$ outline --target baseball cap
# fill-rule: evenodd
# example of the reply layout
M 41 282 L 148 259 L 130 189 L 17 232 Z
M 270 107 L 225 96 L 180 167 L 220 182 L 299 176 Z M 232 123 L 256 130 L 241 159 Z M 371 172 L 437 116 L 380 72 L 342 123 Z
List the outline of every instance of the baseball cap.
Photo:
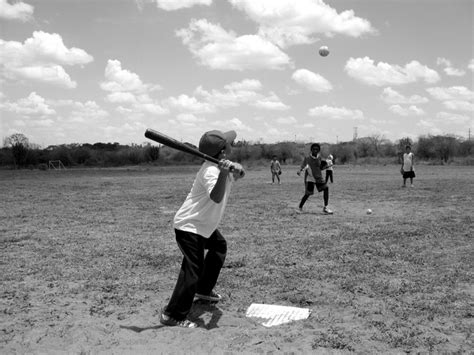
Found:
M 199 145 L 199 150 L 204 153 L 210 156 L 214 156 L 218 154 L 226 145 L 226 143 L 232 144 L 235 139 L 237 135 L 235 131 L 222 132 L 218 130 L 212 130 L 204 133 L 200 140 Z

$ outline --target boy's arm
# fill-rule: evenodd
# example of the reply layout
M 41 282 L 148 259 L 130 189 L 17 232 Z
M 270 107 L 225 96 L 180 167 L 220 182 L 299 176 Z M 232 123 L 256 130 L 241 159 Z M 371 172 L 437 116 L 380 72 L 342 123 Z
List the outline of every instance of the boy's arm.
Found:
M 302 162 L 300 166 L 300 168 L 298 172 L 297 171 L 297 175 L 300 175 L 302 171 L 303 171 L 307 164 L 306 161 L 306 157 L 305 157 Z
M 220 170 L 218 178 L 215 185 L 210 194 L 210 199 L 216 203 L 220 203 L 224 197 L 226 184 L 227 180 L 230 170 L 231 162 L 228 160 L 220 160 L 219 163 L 219 168 Z

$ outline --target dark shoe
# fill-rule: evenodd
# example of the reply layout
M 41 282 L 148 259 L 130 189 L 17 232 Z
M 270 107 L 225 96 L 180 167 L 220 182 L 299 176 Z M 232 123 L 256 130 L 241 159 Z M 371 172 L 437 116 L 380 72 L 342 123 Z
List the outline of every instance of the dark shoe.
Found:
M 208 295 L 205 295 L 197 293 L 195 295 L 197 299 L 204 300 L 214 302 L 219 302 L 222 298 L 222 296 L 217 293 L 213 291 L 210 291 L 212 292 Z
M 161 313 L 160 318 L 160 323 L 167 326 L 176 326 L 184 328 L 197 328 L 198 326 L 196 323 L 192 322 L 187 319 L 181 320 L 179 321 L 163 313 Z

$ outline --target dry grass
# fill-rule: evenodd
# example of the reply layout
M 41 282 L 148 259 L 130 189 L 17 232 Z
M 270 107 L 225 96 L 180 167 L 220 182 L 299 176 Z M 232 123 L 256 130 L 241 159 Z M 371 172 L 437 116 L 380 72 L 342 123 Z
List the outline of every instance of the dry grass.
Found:
M 339 167 L 335 168 L 335 182 L 331 187 L 330 205 L 336 211 L 333 216 L 322 215 L 322 195 L 314 195 L 307 201 L 305 214 L 296 214 L 296 206 L 303 193 L 302 180 L 295 175 L 296 168 L 287 166 L 282 177 L 283 185 L 269 185 L 270 171 L 254 169 L 235 185 L 221 229 L 229 244 L 229 254 L 218 285 L 226 300 L 214 310 L 196 307 L 192 315 L 211 335 L 199 332 L 200 348 L 191 337 L 189 343 L 158 326 L 157 315 L 173 288 L 181 260 L 172 232 L 172 217 L 188 193 L 197 167 L 140 168 L 99 170 L 36 171 L 0 171 L 0 192 L 4 208 L 0 210 L 1 291 L 0 351 L 5 352 L 117 352 L 177 349 L 207 353 L 344 351 L 351 352 L 428 352 L 465 353 L 473 350 L 472 229 L 474 179 L 471 167 L 418 167 L 415 189 L 401 189 L 401 179 L 396 166 Z M 268 329 L 245 319 L 245 310 L 252 302 L 299 306 L 313 309 L 313 315 L 308 320 Z M 375 211 L 371 216 L 364 213 L 368 207 Z

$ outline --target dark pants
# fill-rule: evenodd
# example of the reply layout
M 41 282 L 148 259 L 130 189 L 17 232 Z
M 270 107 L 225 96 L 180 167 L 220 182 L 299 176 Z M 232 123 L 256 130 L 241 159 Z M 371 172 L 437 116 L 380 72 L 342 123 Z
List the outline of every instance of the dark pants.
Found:
M 333 183 L 333 171 L 331 170 L 326 170 L 326 177 L 325 181 L 326 183 L 330 180 L 331 183 Z
M 329 189 L 326 183 L 315 183 L 308 181 L 304 184 L 306 185 L 305 190 L 305 194 L 302 198 L 299 205 L 299 208 L 302 208 L 305 203 L 310 196 L 314 194 L 314 190 L 315 184 L 318 191 L 319 192 L 323 191 L 324 206 L 326 207 L 328 205 L 329 197 Z
M 272 182 L 276 181 L 275 180 L 275 176 L 277 178 L 278 182 L 280 182 L 280 178 L 278 172 L 272 172 Z
M 227 251 L 227 245 L 226 241 L 219 231 L 215 230 L 213 234 L 208 239 L 196 234 L 175 229 L 177 243 L 184 256 L 176 285 L 169 302 L 164 311 L 165 314 L 177 320 L 182 320 L 186 318 L 190 311 L 193 303 L 194 297 L 196 293 L 205 294 L 210 294 L 216 284 L 221 269 L 224 263 Z M 207 254 L 204 253 L 207 248 Z

